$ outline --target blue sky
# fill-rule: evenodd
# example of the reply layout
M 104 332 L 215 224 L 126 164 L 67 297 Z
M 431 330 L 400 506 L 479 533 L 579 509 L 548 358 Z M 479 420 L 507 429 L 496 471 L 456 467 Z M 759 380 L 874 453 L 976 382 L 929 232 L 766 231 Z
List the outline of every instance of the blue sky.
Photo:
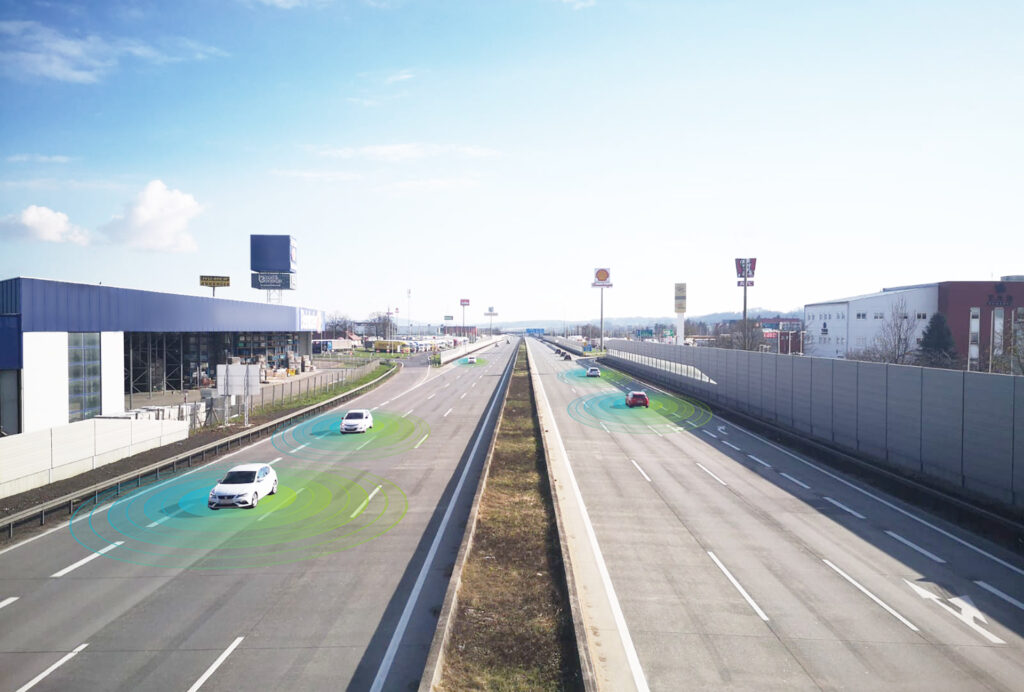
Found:
M 588 319 L 597 315 L 598 292 L 589 285 L 595 267 L 610 267 L 615 287 L 605 292 L 607 316 L 670 315 L 674 282 L 687 281 L 689 315 L 740 309 L 733 258 L 759 258 L 750 303 L 783 310 L 894 285 L 946 280 L 981 280 L 1024 271 L 1024 4 L 1018 2 L 690 2 L 682 0 L 423 0 L 0 2 L 0 278 L 21 275 L 204 295 L 199 274 L 230 274 L 233 286 L 217 297 L 263 300 L 249 285 L 248 234 L 285 232 L 298 238 L 299 288 L 284 299 L 358 318 L 396 305 L 415 320 L 436 323 L 470 297 L 469 321 L 493 305 L 503 319 Z

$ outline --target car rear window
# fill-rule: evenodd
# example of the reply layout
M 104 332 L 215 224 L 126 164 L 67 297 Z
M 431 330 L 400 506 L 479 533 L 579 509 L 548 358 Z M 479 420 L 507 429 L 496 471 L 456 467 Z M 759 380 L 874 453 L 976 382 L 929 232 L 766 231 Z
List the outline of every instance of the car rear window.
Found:
M 224 484 L 245 484 L 254 482 L 256 475 L 256 471 L 229 471 L 221 482 Z

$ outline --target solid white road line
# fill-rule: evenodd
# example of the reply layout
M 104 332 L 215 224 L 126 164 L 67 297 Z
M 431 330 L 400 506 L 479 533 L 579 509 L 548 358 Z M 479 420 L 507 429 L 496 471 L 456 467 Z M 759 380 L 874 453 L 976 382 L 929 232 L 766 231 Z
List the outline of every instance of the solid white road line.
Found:
M 865 519 L 866 517 L 852 509 L 833 499 L 824 495 L 823 499 L 827 501 L 845 511 L 860 519 Z
M 443 417 L 446 417 L 452 412 L 453 408 L 449 408 L 443 415 Z
M 373 692 L 382 690 L 395 658 L 398 649 L 427 576 L 433 565 L 433 561 L 445 532 L 456 503 L 459 499 L 468 474 L 481 442 L 489 420 L 499 399 L 495 395 L 484 417 L 484 425 L 481 426 L 444 514 L 434 536 L 433 540 L 396 626 L 370 689 Z
M 19 599 L 19 597 L 9 597 L 0 602 L 0 610 L 6 606 L 11 604 Z
M 720 560 L 718 559 L 712 551 L 707 551 L 708 554 L 719 568 L 748 603 L 763 621 L 767 622 L 769 618 L 764 612 L 750 596 L 739 582 L 733 576 Z
M 702 430 L 703 433 L 715 439 L 718 439 L 716 435 L 707 430 Z
M 632 463 L 644 478 L 649 482 L 651 482 L 651 479 L 643 470 L 637 463 L 636 461 L 631 459 Z
M 738 429 L 748 434 L 769 446 L 814 469 L 858 492 L 871 498 L 901 514 L 936 531 L 946 537 L 973 551 L 986 557 L 1019 575 L 1024 576 L 1024 570 L 961 538 L 898 506 L 815 464 L 810 462 L 754 433 L 734 425 Z
M 83 643 L 77 647 L 30 681 L 18 689 L 17 692 L 27 692 L 51 673 L 65 663 L 70 660 L 87 647 L 89 643 Z
M 780 475 L 786 478 L 792 482 L 804 488 L 809 490 L 810 486 L 796 478 L 784 472 L 780 472 Z
M 917 632 L 919 629 L 896 611 L 873 594 L 829 560 L 823 558 L 823 562 L 869 598 L 899 620 L 905 625 L 913 631 Z
M 380 491 L 382 487 L 381 485 L 377 485 L 376 487 L 360 505 L 350 516 L 350 519 L 353 519 L 361 513 L 368 505 L 371 499 Z
M 279 458 L 276 458 L 270 462 L 269 461 L 269 465 L 272 465 L 282 460 L 282 457 L 277 457 Z
M 741 451 L 740 447 L 737 446 L 727 441 L 723 440 L 723 444 L 737 451 Z
M 944 564 L 946 561 L 940 557 L 915 544 L 907 539 L 892 531 L 886 530 L 885 533 L 896 540 L 936 562 Z
M 702 464 L 700 462 L 696 462 L 697 467 L 698 466 L 707 473 L 711 476 L 717 481 L 724 486 L 728 486 L 725 482 Z
M 125 541 L 119 541 L 109 545 L 102 549 L 51 575 L 51 578 L 58 578 L 63 576 L 74 570 L 123 544 Z
M 1007 594 L 983 581 L 974 581 L 975 584 L 996 596 L 1004 600 L 1022 610 L 1024 610 L 1024 603 L 1012 597 Z M 0 607 L 4 607 L 1 603 Z
M 170 514 L 147 525 L 146 528 L 152 528 L 159 525 L 180 514 L 184 511 L 182 508 L 180 508 Z
M 753 455 L 748 454 L 747 456 L 751 459 L 765 467 L 772 468 L 771 464 L 764 461 Z
M 419 448 L 420 445 L 426 440 L 429 435 L 430 434 L 425 434 L 416 444 L 413 449 Z
M 243 641 L 244 637 L 237 637 L 234 641 L 214 662 L 198 680 L 189 688 L 188 692 L 197 692 L 202 686 L 212 675 L 235 649 Z

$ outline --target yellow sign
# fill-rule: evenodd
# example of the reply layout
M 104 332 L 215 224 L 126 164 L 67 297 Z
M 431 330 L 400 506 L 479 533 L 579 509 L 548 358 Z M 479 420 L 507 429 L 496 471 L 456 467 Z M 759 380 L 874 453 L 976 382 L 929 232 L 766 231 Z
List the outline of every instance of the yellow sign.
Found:
M 596 268 L 594 274 L 594 280 L 591 286 L 598 287 L 611 287 L 610 276 L 610 270 L 607 268 Z
M 201 275 L 200 278 L 200 285 L 206 287 L 230 287 L 230 276 L 223 276 Z

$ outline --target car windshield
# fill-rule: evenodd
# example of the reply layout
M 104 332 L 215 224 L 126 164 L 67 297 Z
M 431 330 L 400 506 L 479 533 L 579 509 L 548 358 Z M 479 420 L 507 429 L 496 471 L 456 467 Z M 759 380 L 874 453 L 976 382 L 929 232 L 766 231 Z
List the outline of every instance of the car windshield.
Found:
M 365 415 L 360 411 L 354 411 L 348 413 L 345 417 L 346 420 L 351 420 L 362 419 Z
M 221 482 L 223 484 L 245 484 L 254 482 L 256 475 L 256 471 L 229 471 Z

